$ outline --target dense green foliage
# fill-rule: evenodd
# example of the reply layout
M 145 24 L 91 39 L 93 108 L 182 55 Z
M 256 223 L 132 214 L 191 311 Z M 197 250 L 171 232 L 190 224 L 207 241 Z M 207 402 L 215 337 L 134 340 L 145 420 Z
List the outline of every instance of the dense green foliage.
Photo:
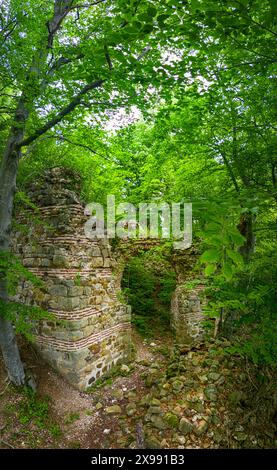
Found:
M 124 270 L 122 281 L 122 288 L 124 293 L 125 299 L 132 308 L 132 321 L 144 335 L 154 335 L 159 330 L 168 329 L 170 318 L 170 307 L 171 297 L 176 284 L 176 276 L 172 267 L 162 251 L 158 249 L 152 249 L 151 251 L 142 253 L 138 256 L 131 259 Z
M 0 307 L 2 314 L 14 324 L 16 332 L 22 334 L 29 340 L 33 340 L 33 322 L 46 319 L 51 320 L 55 319 L 54 315 L 37 306 L 29 306 L 19 303 L 14 300 L 19 283 L 25 282 L 25 289 L 43 289 L 43 283 L 41 279 L 36 276 L 23 266 L 19 260 L 11 253 L 3 252 L 5 253 L 0 253 L 0 276 L 6 279 L 10 301 L 5 303 L 1 298 L 0 301 Z M 26 316 L 30 320 L 26 323 Z
M 41 41 L 48 35 L 45 24 L 53 9 L 52 2 L 40 2 L 8 0 L 1 3 L 0 118 L 1 149 L 13 123 L 13 115 L 20 94 L 25 93 L 29 116 L 25 133 L 28 145 L 24 145 L 19 170 L 18 184 L 23 192 L 26 183 L 40 175 L 43 169 L 58 165 L 73 168 L 82 175 L 82 199 L 105 203 L 107 193 L 115 194 L 118 202 L 189 201 L 193 203 L 194 233 L 200 240 L 203 252 L 199 264 L 206 278 L 209 314 L 222 316 L 222 333 L 237 333 L 237 350 L 257 362 L 271 364 L 275 361 L 274 342 L 276 335 L 276 201 L 277 161 L 274 153 L 276 128 L 274 112 L 275 40 L 276 1 L 268 0 L 224 0 L 105 1 L 88 8 L 71 1 L 71 9 L 45 58 L 39 55 Z M 158 280 L 150 261 L 146 268 L 144 260 L 138 258 L 131 261 L 125 275 L 124 286 L 130 289 L 129 300 L 140 317 L 157 314 L 157 296 L 162 316 L 168 307 L 172 278 L 170 273 Z M 102 79 L 103 84 L 84 96 L 70 114 L 36 137 L 36 131 L 45 127 L 87 84 Z M 116 132 L 107 131 L 107 122 L 119 120 L 122 109 L 129 111 L 140 110 L 140 119 L 125 118 Z

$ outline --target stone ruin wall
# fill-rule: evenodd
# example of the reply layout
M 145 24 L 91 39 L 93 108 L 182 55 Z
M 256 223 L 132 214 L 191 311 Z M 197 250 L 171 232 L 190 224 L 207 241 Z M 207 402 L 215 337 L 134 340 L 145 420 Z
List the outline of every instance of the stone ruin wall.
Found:
M 182 285 L 176 287 L 171 300 L 171 327 L 175 333 L 177 341 L 184 344 L 189 345 L 196 341 L 202 340 L 204 332 L 202 325 L 202 323 L 205 317 L 202 311 L 201 291 L 203 290 L 203 286 L 200 286 L 190 289 Z
M 31 305 L 37 305 L 55 315 L 56 320 L 45 320 L 40 322 L 35 331 L 35 346 L 43 358 L 72 384 L 81 390 L 85 390 L 117 363 L 128 360 L 130 356 L 131 336 L 131 314 L 130 307 L 120 301 L 121 295 L 120 281 L 124 264 L 118 253 L 113 252 L 107 240 L 92 241 L 86 238 L 84 232 L 84 225 L 88 218 L 84 213 L 84 205 L 77 195 L 80 194 L 80 182 L 78 176 L 67 170 L 56 168 L 47 172 L 42 179 L 31 184 L 28 196 L 38 209 L 21 209 L 15 220 L 27 228 L 27 233 L 18 230 L 13 233 L 13 251 L 21 259 L 24 266 L 44 281 L 43 288 L 33 287 L 26 280 L 19 288 L 16 300 Z M 200 334 L 199 323 L 202 319 L 201 306 L 197 294 L 184 290 L 182 283 L 195 261 L 195 254 L 193 248 L 172 260 L 177 265 L 178 285 L 172 297 L 172 318 L 171 325 L 178 338 L 182 337 L 186 342 Z M 154 245 L 147 240 L 145 250 Z M 140 246 L 141 242 L 135 241 L 132 246 Z
M 43 183 L 34 181 L 27 196 L 39 207 L 38 215 L 34 216 L 34 211 L 26 210 L 17 215 L 17 222 L 26 224 L 29 232 L 25 235 L 19 231 L 13 234 L 13 250 L 21 259 L 24 266 L 44 281 L 43 289 L 31 288 L 29 282 L 21 284 L 17 297 L 18 301 L 31 305 L 38 305 L 55 315 L 62 322 L 50 321 L 41 321 L 35 332 L 35 346 L 43 357 L 71 383 L 83 391 L 119 361 L 127 360 L 130 343 L 130 308 L 118 300 L 118 289 L 113 272 L 114 260 L 108 243 L 102 240 L 92 241 L 84 236 L 84 225 L 87 219 L 84 215 L 84 206 L 77 197 L 78 187 L 73 191 L 67 188 L 72 187 L 72 176 L 76 180 L 78 175 L 62 174 L 58 168 L 48 173 Z
M 183 252 L 174 252 L 173 261 L 176 270 L 177 278 L 177 286 L 172 296 L 171 303 L 171 312 L 170 319 L 171 327 L 175 334 L 177 342 L 188 345 L 202 340 L 204 334 L 203 323 L 205 316 L 203 312 L 203 307 L 205 300 L 202 294 L 205 286 L 201 284 L 191 287 L 187 285 L 194 279 L 195 275 L 193 270 L 199 255 L 197 248 L 193 246 Z

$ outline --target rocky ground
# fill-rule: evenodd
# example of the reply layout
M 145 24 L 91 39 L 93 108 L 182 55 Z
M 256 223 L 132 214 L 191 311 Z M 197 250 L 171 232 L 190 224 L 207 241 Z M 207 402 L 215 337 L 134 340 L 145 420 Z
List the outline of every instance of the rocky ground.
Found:
M 99 382 L 87 393 L 77 392 L 37 357 L 30 347 L 23 346 L 22 353 L 25 361 L 36 377 L 38 384 L 37 395 L 15 390 L 6 380 L 6 374 L 1 363 L 0 388 L 0 447 L 30 448 L 176 448 L 271 448 L 277 445 L 275 406 L 277 402 L 276 381 L 272 371 L 266 370 L 262 371 L 237 356 L 230 356 L 226 352 L 230 344 L 225 340 L 210 341 L 191 349 L 187 347 L 176 348 L 170 336 L 157 339 L 143 339 L 134 332 L 136 359 L 130 364 L 124 364 L 110 377 Z

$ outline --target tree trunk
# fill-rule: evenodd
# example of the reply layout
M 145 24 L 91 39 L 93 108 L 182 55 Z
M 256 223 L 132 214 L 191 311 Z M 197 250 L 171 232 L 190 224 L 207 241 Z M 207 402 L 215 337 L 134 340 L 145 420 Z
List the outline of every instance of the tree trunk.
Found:
M 240 222 L 238 226 L 238 228 L 240 232 L 246 239 L 245 243 L 244 244 L 240 249 L 240 253 L 243 257 L 245 261 L 249 261 L 250 258 L 254 251 L 255 245 L 255 237 L 253 229 L 254 219 L 254 215 L 249 212 L 248 212 L 241 215 Z
M 9 377 L 12 383 L 18 386 L 25 385 L 25 374 L 23 366 L 16 341 L 14 330 L 12 324 L 7 320 L 0 315 L 0 343 L 5 364 Z
M 16 181 L 20 151 L 19 144 L 22 140 L 24 133 L 25 124 L 28 114 L 24 104 L 23 96 L 19 101 L 14 120 L 14 125 L 11 130 L 7 145 L 2 159 L 0 173 L 0 254 L 9 251 L 10 243 L 13 203 L 16 186 Z M 4 316 L 2 311 L 0 314 L 0 343 L 6 367 L 11 381 L 16 385 L 23 385 L 25 381 L 25 375 L 23 366 L 17 345 L 13 326 Z M 5 304 L 8 300 L 8 294 L 5 274 L 3 273 L 0 279 L 0 298 Z

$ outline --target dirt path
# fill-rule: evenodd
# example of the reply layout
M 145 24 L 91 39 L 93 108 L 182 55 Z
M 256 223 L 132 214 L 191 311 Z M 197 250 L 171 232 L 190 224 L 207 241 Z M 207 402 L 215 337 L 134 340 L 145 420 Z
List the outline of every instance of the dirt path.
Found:
M 274 438 L 276 427 L 272 421 L 273 413 L 270 407 L 264 408 L 258 396 L 254 407 L 253 393 L 257 393 L 253 379 L 249 380 L 239 358 L 226 357 L 222 352 L 229 342 L 222 342 L 218 351 L 214 344 L 205 344 L 194 350 L 179 351 L 173 349 L 172 337 L 147 340 L 134 333 L 133 338 L 137 358 L 130 364 L 123 365 L 116 374 L 87 393 L 77 391 L 67 383 L 29 348 L 22 347 L 23 360 L 31 367 L 38 384 L 38 398 L 23 395 L 7 384 L 3 363 L 0 370 L 0 447 L 31 448 L 135 448 L 141 439 L 145 448 L 210 448 L 271 447 L 275 445 Z M 264 393 L 263 400 L 270 400 L 272 393 L 269 386 Z
M 104 409 L 119 403 L 124 407 L 128 402 L 128 398 L 135 393 L 137 398 L 144 395 L 145 385 L 140 375 L 147 367 L 141 363 L 151 364 L 159 354 L 154 353 L 154 345 L 159 343 L 144 340 L 134 331 L 133 340 L 136 350 L 136 363 L 130 366 L 126 366 L 127 372 L 123 372 L 123 375 L 116 376 L 105 385 L 88 393 L 80 392 L 74 388 L 38 357 L 35 351 L 23 344 L 21 348 L 23 360 L 34 375 L 38 386 L 37 392 L 39 397 L 49 399 L 50 418 L 59 426 L 62 437 L 52 436 L 47 429 L 38 429 L 31 423 L 27 440 L 23 426 L 24 416 L 16 412 L 16 408 L 21 399 L 20 395 L 8 384 L 7 377 L 2 361 L 0 365 L 0 389 L 3 393 L 0 405 L 0 447 L 6 447 L 5 442 L 14 447 L 37 447 L 43 443 L 43 447 L 55 447 L 66 448 L 70 447 L 91 448 L 103 448 L 113 446 L 117 447 L 125 446 L 119 419 L 112 413 L 106 413 Z

